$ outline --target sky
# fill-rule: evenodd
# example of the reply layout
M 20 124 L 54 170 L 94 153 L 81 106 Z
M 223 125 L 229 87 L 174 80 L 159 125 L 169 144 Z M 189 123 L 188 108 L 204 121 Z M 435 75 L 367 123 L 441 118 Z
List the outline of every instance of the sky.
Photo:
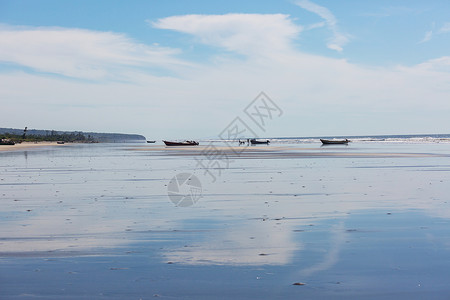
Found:
M 377 1 L 341 0 L 184 1 L 180 0 L 91 1 L 83 0 L 0 0 L 0 127 L 109 132 L 134 133 L 145 135 L 149 139 L 216 138 L 236 117 L 240 117 L 260 137 L 291 137 L 450 133 L 450 1 L 381 0 Z M 245 118 L 244 109 L 263 91 L 282 111 L 267 122 L 263 131 Z

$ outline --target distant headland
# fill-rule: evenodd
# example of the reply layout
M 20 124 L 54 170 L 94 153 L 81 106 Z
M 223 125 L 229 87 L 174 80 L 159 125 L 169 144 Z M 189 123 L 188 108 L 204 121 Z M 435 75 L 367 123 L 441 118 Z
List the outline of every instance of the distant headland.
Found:
M 26 126 L 25 129 L 7 128 L 0 128 L 0 139 L 9 140 L 16 142 L 35 142 L 52 141 L 88 143 L 111 143 L 118 142 L 116 143 L 129 142 L 145 142 L 146 138 L 144 136 L 136 134 L 112 133 L 83 132 L 81 131 L 61 131 L 51 130 L 29 129 Z

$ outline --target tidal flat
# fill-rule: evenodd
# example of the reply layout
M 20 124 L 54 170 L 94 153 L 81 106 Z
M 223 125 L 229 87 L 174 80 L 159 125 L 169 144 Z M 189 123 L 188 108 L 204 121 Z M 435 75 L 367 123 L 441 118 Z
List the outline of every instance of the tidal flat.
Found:
M 319 143 L 230 147 L 219 142 L 212 147 L 204 146 L 171 148 L 160 145 L 128 144 L 79 144 L 43 147 L 0 152 L 0 299 L 148 299 L 156 297 L 169 299 L 449 299 L 450 288 L 450 144 L 446 143 L 360 143 L 321 147 Z M 173 178 L 182 173 L 195 175 L 201 184 L 194 193 L 183 181 L 176 193 L 195 199 L 191 205 L 177 205 L 168 195 Z

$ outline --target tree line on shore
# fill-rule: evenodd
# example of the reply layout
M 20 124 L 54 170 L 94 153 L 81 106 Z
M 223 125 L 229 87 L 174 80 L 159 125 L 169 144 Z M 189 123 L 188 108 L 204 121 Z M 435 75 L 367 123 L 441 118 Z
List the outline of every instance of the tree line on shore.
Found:
M 95 140 L 92 136 L 88 134 L 87 136 L 80 132 L 61 133 L 59 132 L 51 131 L 47 134 L 17 134 L 6 132 L 0 135 L 0 140 L 7 141 L 12 141 L 16 143 L 25 142 L 38 142 L 51 141 L 74 142 L 83 142 L 90 143 L 95 142 Z
M 25 129 L 9 128 L 0 128 L 0 141 L 13 141 L 17 143 L 24 142 L 33 142 L 52 141 L 71 142 L 88 143 L 99 142 L 101 143 L 106 142 L 110 143 L 121 142 L 141 142 L 147 140 L 144 136 L 136 134 L 110 133 L 89 132 L 75 131 L 61 131 L 51 130 L 29 129 L 26 126 Z

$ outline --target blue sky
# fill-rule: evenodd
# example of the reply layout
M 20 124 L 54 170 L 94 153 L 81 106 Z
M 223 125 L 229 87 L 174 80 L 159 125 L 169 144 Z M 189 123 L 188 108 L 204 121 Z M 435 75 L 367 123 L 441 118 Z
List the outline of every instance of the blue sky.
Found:
M 24 127 L 50 129 L 141 133 L 150 138 L 196 138 L 217 136 L 261 91 L 265 91 L 284 111 L 283 116 L 272 122 L 264 134 L 270 136 L 362 135 L 383 134 L 449 133 L 450 91 L 450 1 L 328 1 L 324 0 L 268 1 L 14 1 L 0 0 L 0 103 L 3 111 L 9 112 L 0 120 L 0 127 Z

